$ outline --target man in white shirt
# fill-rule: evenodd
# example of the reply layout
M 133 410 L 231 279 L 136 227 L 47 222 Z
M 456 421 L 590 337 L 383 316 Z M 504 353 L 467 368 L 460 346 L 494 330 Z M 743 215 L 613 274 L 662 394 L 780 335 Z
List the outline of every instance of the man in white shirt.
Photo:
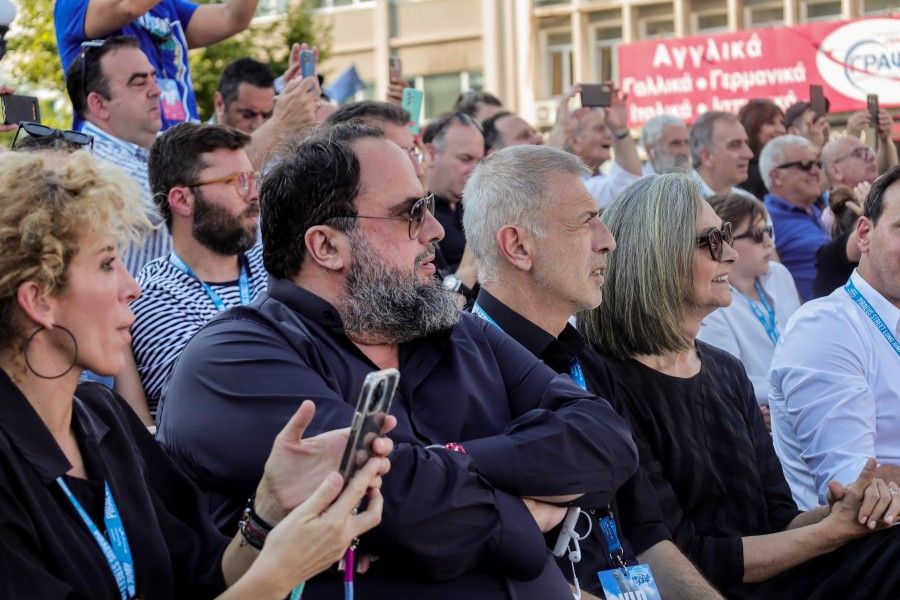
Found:
M 584 181 L 586 188 L 602 209 L 611 202 L 615 194 L 642 175 L 641 164 L 634 141 L 631 137 L 628 127 L 628 112 L 626 99 L 611 83 L 611 106 L 597 109 L 583 108 L 572 114 L 573 123 L 567 131 L 563 149 L 580 158 L 591 171 L 591 176 L 585 176 Z M 611 157 L 611 149 L 615 156 L 614 162 L 608 174 L 601 174 L 600 169 Z
M 800 509 L 825 503 L 827 481 L 852 482 L 868 457 L 876 457 L 885 481 L 900 482 L 900 405 L 900 295 L 900 167 L 896 167 L 876 181 L 867 197 L 863 215 L 855 226 L 862 259 L 847 284 L 826 297 L 806 303 L 791 319 L 773 358 L 770 374 L 770 403 L 775 448 Z
M 652 118 L 646 122 L 641 132 L 640 141 L 648 156 L 648 160 L 644 165 L 642 171 L 644 175 L 662 174 L 676 172 L 688 172 L 691 168 L 689 130 L 682 120 L 671 115 L 662 114 Z

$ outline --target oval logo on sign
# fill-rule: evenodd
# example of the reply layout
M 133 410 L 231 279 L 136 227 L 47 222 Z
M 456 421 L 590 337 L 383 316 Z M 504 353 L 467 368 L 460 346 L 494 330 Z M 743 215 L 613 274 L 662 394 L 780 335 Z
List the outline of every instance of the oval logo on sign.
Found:
M 867 94 L 878 94 L 881 104 L 900 104 L 900 19 L 874 18 L 853 22 L 838 28 L 825 37 L 820 46 L 816 62 L 818 70 L 825 83 L 848 97 L 865 101 Z

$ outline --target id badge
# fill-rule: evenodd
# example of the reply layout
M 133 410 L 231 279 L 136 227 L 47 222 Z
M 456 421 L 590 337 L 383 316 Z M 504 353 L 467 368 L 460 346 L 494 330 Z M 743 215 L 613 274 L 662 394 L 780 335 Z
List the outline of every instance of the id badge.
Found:
M 630 566 L 597 572 L 606 600 L 661 600 L 660 595 L 649 565 L 645 564 L 638 564 L 634 566 Z

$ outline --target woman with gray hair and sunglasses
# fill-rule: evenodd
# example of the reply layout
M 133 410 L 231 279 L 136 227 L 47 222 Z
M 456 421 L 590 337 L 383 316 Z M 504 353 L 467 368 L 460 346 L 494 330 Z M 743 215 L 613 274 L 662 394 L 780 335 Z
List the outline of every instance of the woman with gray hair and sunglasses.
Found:
M 709 197 L 708 202 L 722 220 L 733 224 L 733 240 L 731 244 L 739 256 L 732 265 L 728 278 L 733 300 L 729 306 L 716 309 L 703 319 L 697 338 L 730 353 L 741 361 L 753 386 L 755 396 L 767 427 L 771 429 L 768 402 L 768 372 L 776 344 L 789 318 L 801 304 L 791 273 L 776 260 L 771 225 L 767 223 L 768 215 L 762 202 L 740 193 Z
M 888 528 L 900 512 L 900 495 L 894 496 L 884 482 L 873 477 L 875 462 L 871 459 L 857 481 L 845 488 L 831 481 L 831 504 L 803 513 L 796 508 L 743 366 L 733 355 L 696 339 L 701 323 L 711 312 L 733 302 L 728 278 L 738 257 L 732 245 L 731 225 L 724 222 L 701 196 L 698 186 L 688 175 L 672 174 L 644 177 L 623 190 L 602 216 L 618 244 L 608 261 L 602 306 L 579 316 L 579 328 L 603 358 L 583 366 L 606 384 L 606 396 L 633 425 L 642 467 L 654 485 L 661 512 L 676 544 L 727 598 L 896 598 L 900 592 L 900 571 L 895 567 L 900 556 L 900 529 L 891 529 L 866 537 L 874 529 Z

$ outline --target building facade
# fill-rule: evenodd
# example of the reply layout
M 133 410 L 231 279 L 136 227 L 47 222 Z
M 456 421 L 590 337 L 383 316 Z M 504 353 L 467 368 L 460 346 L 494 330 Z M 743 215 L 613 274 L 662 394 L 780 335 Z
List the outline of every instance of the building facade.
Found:
M 590 82 L 617 79 L 617 45 L 640 40 L 732 32 L 744 29 L 797 25 L 822 20 L 837 20 L 888 13 L 898 7 L 897 0 L 408 0 L 315 0 L 316 17 L 330 24 L 332 33 L 331 57 L 321 67 L 332 78 L 353 63 L 367 86 L 364 96 L 383 98 L 388 82 L 388 57 L 399 56 L 405 73 L 425 95 L 425 118 L 450 110 L 457 95 L 468 88 L 484 89 L 500 96 L 508 107 L 543 128 L 552 124 L 558 99 L 575 81 Z M 261 0 L 261 12 L 283 12 L 288 0 Z

